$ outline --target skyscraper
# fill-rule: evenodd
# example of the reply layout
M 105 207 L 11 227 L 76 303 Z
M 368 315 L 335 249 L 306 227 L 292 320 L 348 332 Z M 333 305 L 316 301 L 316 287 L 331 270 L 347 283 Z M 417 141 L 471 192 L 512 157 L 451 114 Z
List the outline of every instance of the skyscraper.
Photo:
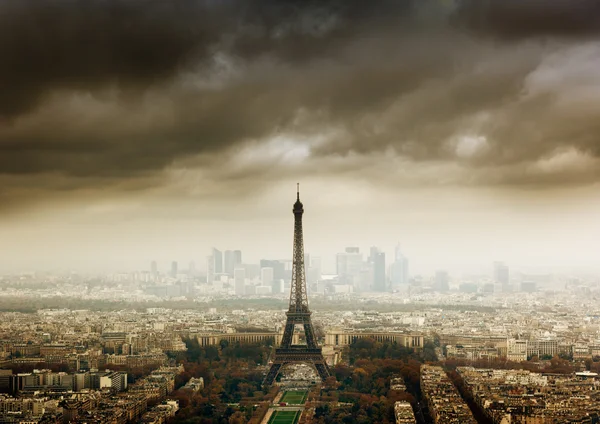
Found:
M 153 276 L 157 275 L 158 271 L 157 263 L 154 259 L 151 263 L 151 272 Z
M 209 255 L 208 257 L 207 255 L 207 283 L 212 283 L 215 281 L 214 260 L 213 256 Z
M 310 257 L 308 262 L 305 258 L 305 263 L 307 267 L 306 270 L 306 278 L 309 290 L 313 284 L 317 283 L 321 278 L 321 259 L 318 257 Z
M 449 291 L 449 276 L 447 271 L 439 270 L 440 271 L 436 271 L 434 285 L 433 289 L 437 291 L 444 292 Z
M 175 278 L 177 276 L 178 272 L 178 263 L 177 261 L 173 261 L 171 265 L 171 277 Z
M 246 294 L 245 291 L 245 283 L 246 285 L 245 277 L 245 271 L 243 268 L 239 268 L 234 270 L 234 285 L 235 295 L 238 296 L 243 296 Z
M 509 267 L 502 262 L 496 261 L 498 262 L 494 262 L 494 268 L 493 277 L 494 283 L 498 284 L 502 286 L 502 291 L 505 292 L 511 291 L 509 276 Z
M 217 248 L 212 248 L 211 254 L 207 258 L 207 282 L 210 283 L 214 282 L 217 275 L 223 273 L 223 257 L 222 252 L 216 249 Z
M 261 268 L 261 284 L 264 286 L 273 286 L 274 276 L 273 268 L 269 267 L 263 267 L 265 268 Z
M 234 268 L 240 266 L 242 263 L 242 254 L 241 250 L 234 250 L 233 253 L 234 264 Z
M 285 278 L 285 262 L 278 260 L 270 260 L 262 259 L 260 262 L 260 268 L 273 268 L 273 276 L 274 280 L 281 280 Z
M 392 290 L 399 290 L 402 285 L 409 283 L 408 268 L 408 259 L 401 253 L 400 245 L 398 244 L 395 249 L 395 253 L 394 260 L 390 267 L 390 275 Z
M 321 278 L 322 270 L 322 262 L 320 257 L 311 257 L 310 267 L 316 270 L 316 274 L 318 275 L 318 278 Z
M 344 284 L 356 285 L 361 272 L 364 267 L 363 256 L 360 252 L 358 247 L 347 247 L 343 253 L 338 253 L 336 256 L 336 268 L 339 281 Z
M 215 274 L 219 274 L 223 273 L 223 253 L 215 248 L 213 248 L 212 251 L 212 255 L 214 263 L 214 272 Z
M 369 262 L 373 270 L 373 290 L 379 292 L 383 292 L 387 290 L 387 286 L 385 268 L 385 253 L 380 251 L 378 247 L 371 247 L 370 253 Z
M 240 250 L 226 250 L 224 254 L 224 265 L 223 272 L 233 277 L 234 269 L 240 267 L 242 263 L 242 256 Z
M 224 272 L 229 275 L 233 276 L 233 272 L 235 268 L 234 263 L 233 255 L 233 251 L 227 249 L 224 253 Z
M 236 267 L 237 268 L 243 268 L 245 271 L 246 278 L 249 280 L 254 280 L 258 278 L 260 278 L 260 273 L 261 267 L 257 264 L 241 264 Z

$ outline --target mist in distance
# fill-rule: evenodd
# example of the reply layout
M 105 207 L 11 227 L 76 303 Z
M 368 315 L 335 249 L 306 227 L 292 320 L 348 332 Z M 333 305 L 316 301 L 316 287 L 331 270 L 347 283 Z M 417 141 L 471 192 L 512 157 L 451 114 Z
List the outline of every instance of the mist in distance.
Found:
M 147 269 L 152 259 L 164 264 L 196 262 L 201 270 L 212 247 L 243 250 L 245 262 L 292 257 L 292 208 L 296 182 L 301 181 L 306 251 L 323 259 L 323 271 L 335 273 L 335 254 L 350 246 L 379 246 L 390 259 L 398 241 L 411 262 L 411 273 L 431 275 L 441 268 L 453 273 L 489 273 L 494 260 L 504 260 L 513 268 L 534 272 L 597 273 L 600 238 L 598 189 L 600 142 L 600 6 L 593 0 L 540 2 L 532 0 L 442 1 L 220 1 L 158 2 L 146 0 L 23 1 L 0 4 L 0 225 L 0 273 L 31 270 L 109 272 Z

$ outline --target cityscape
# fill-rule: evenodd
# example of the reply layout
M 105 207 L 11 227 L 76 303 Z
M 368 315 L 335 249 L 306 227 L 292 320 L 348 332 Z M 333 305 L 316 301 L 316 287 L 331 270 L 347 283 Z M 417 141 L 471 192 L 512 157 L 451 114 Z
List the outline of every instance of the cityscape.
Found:
M 357 405 L 365 422 L 427 423 L 524 422 L 548 423 L 597 422 L 600 418 L 600 319 L 598 278 L 511 273 L 508 265 L 499 261 L 490 264 L 490 274 L 456 280 L 442 269 L 427 277 L 410 275 L 408 259 L 398 245 L 390 265 L 377 247 L 371 247 L 367 257 L 355 246 L 335 255 L 337 274 L 322 274 L 320 259 L 304 253 L 301 218 L 304 210 L 299 196 L 293 210 L 296 217 L 294 256 L 291 260 L 262 260 L 257 264 L 244 264 L 242 250 L 210 250 L 204 272 L 191 263 L 182 271 L 175 260 L 161 273 L 157 261 L 151 261 L 147 270 L 99 276 L 26 273 L 1 277 L 2 333 L 1 409 L 3 422 L 124 422 L 162 423 L 195 422 L 193 417 L 220 422 L 349 422 Z M 234 386 L 228 386 L 232 374 L 215 375 L 223 363 L 238 370 Z M 292 307 L 308 313 L 290 321 Z M 309 300 L 314 314 L 314 326 L 310 319 Z M 382 393 L 368 402 L 362 397 Z
M 0 424 L 600 424 L 600 1 L 593 0 L 0 0 Z

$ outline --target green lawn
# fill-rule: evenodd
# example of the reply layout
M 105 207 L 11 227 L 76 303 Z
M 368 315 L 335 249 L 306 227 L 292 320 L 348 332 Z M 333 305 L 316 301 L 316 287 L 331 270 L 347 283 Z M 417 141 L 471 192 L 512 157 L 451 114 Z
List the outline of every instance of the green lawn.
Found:
M 300 411 L 284 411 L 278 410 L 273 413 L 268 422 L 268 424 L 296 424 L 298 420 L 301 413 Z
M 308 392 L 306 391 L 286 391 L 283 395 L 281 399 L 281 402 L 285 402 L 289 404 L 304 404 L 306 401 L 307 396 Z

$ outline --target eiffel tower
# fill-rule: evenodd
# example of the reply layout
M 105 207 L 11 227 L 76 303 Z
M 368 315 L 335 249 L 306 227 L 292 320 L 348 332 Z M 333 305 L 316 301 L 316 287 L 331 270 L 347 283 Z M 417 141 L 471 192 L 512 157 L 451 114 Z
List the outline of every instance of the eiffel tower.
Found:
M 293 207 L 293 213 L 295 219 L 292 278 L 289 307 L 283 336 L 280 347 L 276 349 L 272 365 L 262 385 L 269 386 L 274 382 L 280 370 L 284 365 L 298 363 L 312 364 L 323 381 L 331 375 L 316 339 L 308 304 L 305 275 L 302 217 L 304 212 L 303 205 L 300 201 L 298 183 L 297 200 Z M 292 341 L 295 325 L 302 325 L 305 333 L 306 345 L 293 345 Z

